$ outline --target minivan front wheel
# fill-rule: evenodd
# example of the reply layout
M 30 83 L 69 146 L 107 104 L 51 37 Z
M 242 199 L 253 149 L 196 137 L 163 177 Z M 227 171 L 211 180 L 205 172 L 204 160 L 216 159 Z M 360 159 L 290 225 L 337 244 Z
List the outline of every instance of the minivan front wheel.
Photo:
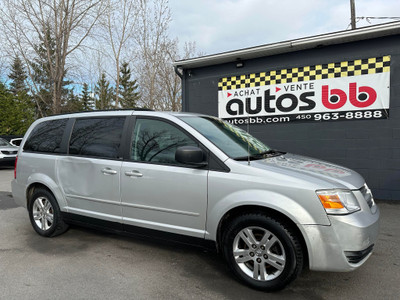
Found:
M 30 198 L 29 207 L 29 215 L 31 223 L 35 231 L 42 236 L 49 237 L 55 236 L 64 233 L 68 229 L 68 225 L 63 221 L 58 205 L 53 195 L 47 189 L 37 188 Z
M 223 249 L 225 258 L 236 276 L 250 286 L 254 288 L 266 291 L 275 291 L 283 288 L 297 277 L 301 270 L 303 265 L 303 257 L 301 244 L 291 229 L 285 224 L 270 217 L 260 214 L 247 214 L 238 217 L 232 221 L 223 238 Z

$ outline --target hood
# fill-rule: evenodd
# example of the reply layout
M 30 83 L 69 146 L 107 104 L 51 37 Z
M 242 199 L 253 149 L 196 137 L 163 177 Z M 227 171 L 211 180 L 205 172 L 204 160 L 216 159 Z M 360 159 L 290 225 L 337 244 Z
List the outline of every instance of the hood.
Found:
M 282 155 L 261 160 L 255 160 L 251 161 L 251 166 L 256 168 L 263 169 L 297 177 L 309 181 L 313 181 L 313 177 L 319 181 L 323 180 L 332 188 L 360 189 L 364 185 L 365 181 L 361 175 L 350 169 L 324 161 L 298 155 L 287 153 L 289 154 Z

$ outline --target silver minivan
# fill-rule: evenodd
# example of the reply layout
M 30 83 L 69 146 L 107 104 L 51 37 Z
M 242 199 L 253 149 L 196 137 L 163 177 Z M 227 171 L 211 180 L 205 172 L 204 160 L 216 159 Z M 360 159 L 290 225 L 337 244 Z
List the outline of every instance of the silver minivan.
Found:
M 47 237 L 58 235 L 66 231 L 69 224 L 83 224 L 109 230 L 213 247 L 222 253 L 233 273 L 243 282 L 254 288 L 269 291 L 281 289 L 295 279 L 304 267 L 319 271 L 351 271 L 361 266 L 371 254 L 379 231 L 379 210 L 365 181 L 359 174 L 349 169 L 323 161 L 271 149 L 265 144 L 241 129 L 212 116 L 183 113 L 165 113 L 149 111 L 122 111 L 90 112 L 55 116 L 37 120 L 28 130 L 19 149 L 12 189 L 16 203 L 27 208 L 32 226 L 38 234 Z

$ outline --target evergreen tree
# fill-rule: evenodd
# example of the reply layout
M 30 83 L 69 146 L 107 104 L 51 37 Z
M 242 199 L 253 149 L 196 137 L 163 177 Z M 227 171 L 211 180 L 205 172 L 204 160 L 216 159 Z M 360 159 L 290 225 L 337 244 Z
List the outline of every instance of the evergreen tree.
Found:
M 84 111 L 88 111 L 93 110 L 94 105 L 94 101 L 93 97 L 91 97 L 88 84 L 84 82 L 83 86 L 82 93 L 80 97 L 80 101 L 82 104 L 82 108 Z
M 13 61 L 11 72 L 8 76 L 12 81 L 11 80 L 10 87 L 10 91 L 15 95 L 17 95 L 23 93 L 27 93 L 28 90 L 25 81 L 27 78 L 27 76 L 25 72 L 23 64 L 19 56 L 16 56 Z
M 119 93 L 121 106 L 124 108 L 135 108 L 140 97 L 140 93 L 137 92 L 138 86 L 136 80 L 131 80 L 131 70 L 128 63 L 124 62 L 121 67 L 120 72 L 121 72 L 120 81 L 120 86 Z
M 47 58 L 49 54 L 50 58 L 54 64 L 55 58 L 55 45 L 54 41 L 51 37 L 50 31 L 48 28 L 45 33 L 47 37 L 46 38 L 49 42 L 49 53 L 48 53 L 46 49 L 44 39 L 40 37 L 40 43 L 34 47 L 36 47 L 36 51 L 38 55 L 30 64 L 32 68 L 33 72 L 33 81 L 36 86 L 35 93 L 36 102 L 39 104 L 41 113 L 45 116 L 51 114 L 52 108 L 53 88 L 50 74 L 51 70 L 50 65 Z
M 109 109 L 113 108 L 113 104 L 112 104 L 114 92 L 112 87 L 110 87 L 110 83 L 106 78 L 106 76 L 104 72 L 103 72 L 95 87 L 95 93 L 97 96 L 97 100 L 96 98 L 95 105 L 96 109 L 101 110 Z
M 63 103 L 61 112 L 64 113 L 76 112 L 83 111 L 83 105 L 80 99 L 80 97 L 74 94 L 72 89 L 68 91 L 68 95 L 64 98 L 64 102 Z
M 8 91 L 3 83 L 0 83 L 0 134 L 13 135 L 11 134 L 19 135 L 23 135 L 29 127 L 34 120 L 34 111 L 33 107 L 29 101 L 29 96 L 25 93 L 21 93 L 15 96 L 9 91 Z
M 60 109 L 53 107 L 55 106 L 54 97 L 55 87 L 51 71 L 55 70 L 56 60 L 56 44 L 53 35 L 48 26 L 44 33 L 45 36 L 40 38 L 40 43 L 35 46 L 35 51 L 37 56 L 30 64 L 33 71 L 33 80 L 36 86 L 36 101 L 40 104 L 40 109 L 43 115 L 47 115 L 59 110 Z M 65 105 L 65 101 L 67 101 L 69 91 L 67 87 L 71 82 L 64 79 L 62 83 L 62 87 L 60 103 Z M 67 74 L 65 70 L 63 74 Z

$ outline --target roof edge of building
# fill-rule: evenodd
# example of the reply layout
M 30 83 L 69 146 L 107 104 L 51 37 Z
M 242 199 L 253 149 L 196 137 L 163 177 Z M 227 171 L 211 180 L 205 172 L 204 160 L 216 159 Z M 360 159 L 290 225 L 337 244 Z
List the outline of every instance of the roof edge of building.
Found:
M 176 61 L 172 64 L 176 67 L 184 69 L 203 67 L 231 62 L 256 58 L 303 50 L 330 45 L 339 44 L 375 38 L 393 35 L 400 34 L 400 21 L 393 22 L 365 27 L 353 30 L 348 30 L 313 36 L 263 45 L 215 54 L 203 56 L 195 58 Z

